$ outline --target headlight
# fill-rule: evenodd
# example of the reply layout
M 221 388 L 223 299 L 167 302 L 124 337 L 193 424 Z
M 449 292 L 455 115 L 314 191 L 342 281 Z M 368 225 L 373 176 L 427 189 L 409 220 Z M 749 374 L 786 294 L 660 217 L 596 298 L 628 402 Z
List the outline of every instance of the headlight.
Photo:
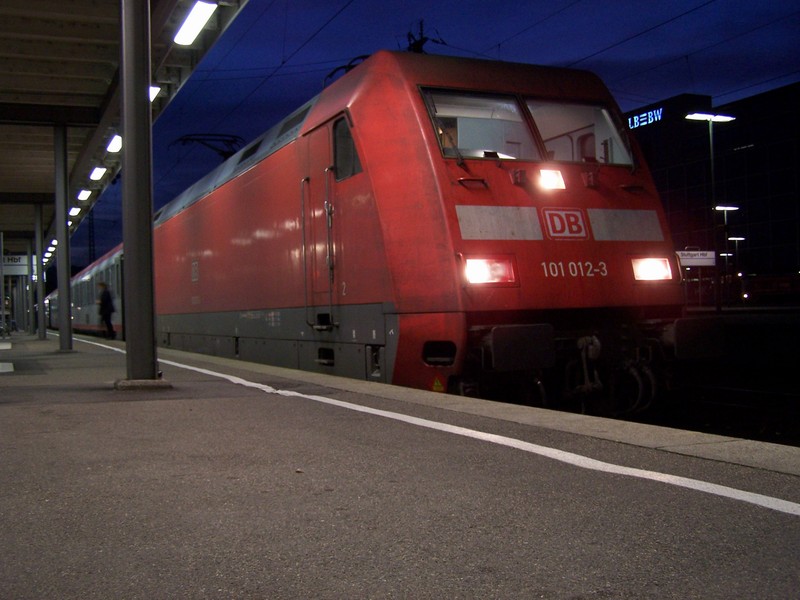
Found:
M 670 264 L 668 258 L 633 258 L 632 264 L 635 280 L 640 281 L 649 281 L 672 280 L 672 274 Z
M 546 169 L 541 169 L 540 171 L 539 184 L 542 188 L 548 190 L 565 189 L 565 183 L 562 174 L 560 170 Z
M 472 284 L 509 284 L 517 282 L 513 262 L 511 257 L 496 257 L 494 258 L 466 258 L 465 274 L 468 282 Z

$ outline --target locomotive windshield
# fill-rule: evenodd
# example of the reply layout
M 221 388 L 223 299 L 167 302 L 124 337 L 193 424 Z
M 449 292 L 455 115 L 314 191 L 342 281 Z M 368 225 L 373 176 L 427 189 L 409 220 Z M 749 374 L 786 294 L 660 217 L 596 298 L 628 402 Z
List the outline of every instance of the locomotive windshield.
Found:
M 437 135 L 443 155 L 461 160 L 465 158 L 483 158 L 515 160 L 578 162 L 594 162 L 619 165 L 632 165 L 631 155 L 608 111 L 602 106 L 558 103 L 550 101 L 527 100 L 523 109 L 515 97 L 440 90 L 424 90 L 423 92 Z M 539 138 L 538 143 L 523 116 L 525 108 L 531 113 Z
M 536 160 L 541 160 L 541 155 L 530 131 L 523 118 L 519 105 L 513 97 L 496 95 L 482 95 L 445 91 L 427 91 L 425 95 L 444 155 L 449 157 Z
M 597 162 L 607 164 L 632 165 L 631 155 L 625 144 L 608 111 L 600 106 L 556 103 L 528 99 L 527 104 L 546 149 L 549 160 L 572 162 Z

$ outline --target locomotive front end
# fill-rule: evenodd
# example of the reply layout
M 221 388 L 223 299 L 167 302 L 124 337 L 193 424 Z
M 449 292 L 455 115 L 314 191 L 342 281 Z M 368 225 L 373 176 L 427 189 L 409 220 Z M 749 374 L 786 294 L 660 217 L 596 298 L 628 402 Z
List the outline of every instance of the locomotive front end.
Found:
M 603 402 L 603 412 L 624 412 L 644 407 L 655 395 L 670 325 L 681 311 L 680 273 L 656 189 L 604 86 L 592 74 L 518 66 L 500 68 L 482 78 L 477 69 L 472 74 L 482 89 L 425 86 L 420 88 L 430 123 L 444 206 L 454 246 L 455 266 L 461 279 L 461 301 L 469 334 L 461 376 L 451 381 L 451 390 L 488 396 L 506 394 L 510 385 L 547 401 Z

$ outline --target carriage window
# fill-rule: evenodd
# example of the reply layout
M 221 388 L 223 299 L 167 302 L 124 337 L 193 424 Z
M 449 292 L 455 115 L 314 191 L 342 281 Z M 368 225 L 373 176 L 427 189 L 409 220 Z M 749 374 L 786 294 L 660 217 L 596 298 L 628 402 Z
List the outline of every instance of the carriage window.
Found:
M 527 104 L 546 147 L 549 160 L 573 162 L 596 162 L 608 164 L 632 165 L 631 155 L 609 113 L 605 108 L 591 105 L 575 105 L 529 100 Z
M 424 94 L 443 154 L 448 157 L 465 158 L 478 158 L 540 160 L 540 155 L 531 133 L 522 116 L 521 110 L 515 99 L 507 96 L 470 94 L 461 92 L 426 90 Z
M 360 162 L 354 143 L 352 135 L 345 119 L 340 119 L 333 125 L 334 135 L 334 160 L 336 180 L 340 181 L 361 172 L 362 168 Z

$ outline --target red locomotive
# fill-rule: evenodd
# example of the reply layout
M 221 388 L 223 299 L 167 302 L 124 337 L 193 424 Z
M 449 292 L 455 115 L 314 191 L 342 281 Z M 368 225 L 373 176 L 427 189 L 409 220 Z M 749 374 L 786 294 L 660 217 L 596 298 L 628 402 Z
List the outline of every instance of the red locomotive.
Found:
M 363 62 L 160 210 L 155 221 L 155 283 L 160 345 L 431 390 L 496 395 L 518 384 L 553 398 L 589 393 L 624 397 L 617 406 L 631 408 L 653 394 L 655 366 L 664 351 L 663 341 L 682 308 L 680 273 L 655 186 L 608 90 L 589 72 L 500 62 L 382 51 Z

